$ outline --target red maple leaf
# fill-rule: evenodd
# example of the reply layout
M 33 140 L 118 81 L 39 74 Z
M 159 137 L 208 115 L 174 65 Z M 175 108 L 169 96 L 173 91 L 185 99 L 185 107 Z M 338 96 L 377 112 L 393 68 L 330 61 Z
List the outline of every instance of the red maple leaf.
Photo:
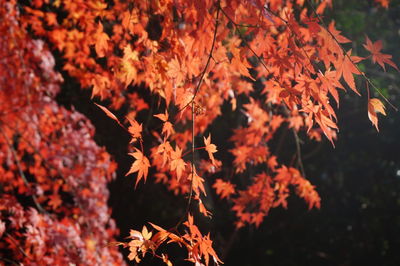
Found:
M 391 66 L 397 70 L 398 71 L 400 71 L 396 64 L 391 60 L 392 56 L 388 54 L 384 54 L 379 51 L 382 49 L 382 42 L 383 41 L 379 40 L 373 43 L 366 35 L 366 44 L 362 45 L 372 54 L 372 61 L 373 63 L 377 63 L 386 71 L 385 67 L 385 63 Z
M 215 189 L 217 194 L 220 195 L 221 199 L 225 198 L 229 198 L 231 195 L 235 193 L 235 186 L 229 182 L 226 182 L 221 179 L 216 179 L 216 181 L 213 185 L 212 187 Z
M 142 126 L 142 124 L 140 124 L 134 119 L 127 118 L 130 124 L 131 124 L 128 129 L 128 132 L 131 134 L 132 138 L 131 143 L 136 141 L 136 140 L 141 138 Z

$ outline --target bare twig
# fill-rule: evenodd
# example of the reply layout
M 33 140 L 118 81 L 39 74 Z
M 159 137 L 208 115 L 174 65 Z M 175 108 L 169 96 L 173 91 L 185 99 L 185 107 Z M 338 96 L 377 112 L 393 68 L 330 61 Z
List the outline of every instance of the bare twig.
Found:
M 20 264 L 13 260 L 1 257 L 0 256 L 0 260 L 7 262 L 14 265 L 20 265 Z
M 293 128 L 292 127 L 292 131 L 294 135 L 296 145 L 297 159 L 297 163 L 300 169 L 301 173 L 304 178 L 306 177 L 304 167 L 302 160 L 301 145 L 301 141 L 295 129 Z
M 8 237 L 11 241 L 18 249 L 25 257 L 30 258 L 26 253 L 21 247 L 22 246 L 19 246 L 15 238 L 8 233 L 5 233 L 6 237 Z

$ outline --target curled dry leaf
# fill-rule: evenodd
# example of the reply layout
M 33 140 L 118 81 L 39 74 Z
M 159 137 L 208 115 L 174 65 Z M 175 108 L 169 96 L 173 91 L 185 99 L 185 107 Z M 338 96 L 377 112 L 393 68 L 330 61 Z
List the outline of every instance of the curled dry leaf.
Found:
M 368 117 L 374 126 L 376 127 L 377 131 L 379 131 L 378 124 L 378 120 L 377 113 L 382 113 L 380 114 L 386 115 L 385 108 L 381 101 L 379 99 L 375 98 L 370 98 L 368 104 Z

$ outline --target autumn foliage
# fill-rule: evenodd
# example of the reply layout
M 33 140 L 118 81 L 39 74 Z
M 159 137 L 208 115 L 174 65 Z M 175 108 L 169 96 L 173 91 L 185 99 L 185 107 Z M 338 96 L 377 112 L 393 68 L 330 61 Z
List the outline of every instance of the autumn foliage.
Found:
M 383 53 L 381 41 L 373 42 L 366 36 L 365 57 L 355 55 L 349 45 L 350 41 L 337 29 L 334 22 L 325 22 L 322 15 L 325 9 L 333 7 L 331 1 L 233 0 L 190 0 L 124 1 L 80 0 L 34 1 L 19 3 L 15 1 L 0 2 L 0 151 L 1 205 L 0 228 L 2 259 L 31 265 L 37 263 L 64 265 L 71 263 L 94 265 L 119 265 L 123 263 L 118 245 L 129 249 L 129 260 L 140 262 L 145 255 L 157 257 L 169 266 L 174 260 L 158 250 L 161 245 L 174 244 L 187 250 L 187 260 L 200 265 L 223 263 L 214 248 L 211 235 L 200 231 L 194 217 L 199 214 L 212 218 L 212 208 L 207 203 L 207 194 L 214 193 L 229 203 L 236 216 L 236 229 L 250 225 L 258 227 L 273 208 L 286 207 L 291 190 L 304 200 L 309 209 L 320 208 L 321 200 L 315 188 L 306 178 L 301 158 L 301 135 L 319 141 L 325 136 L 333 145 L 338 131 L 335 109 L 340 105 L 340 91 L 350 90 L 358 94 L 379 90 L 356 64 L 369 57 L 386 71 L 386 65 L 399 70 L 389 55 Z M 172 229 L 152 222 L 133 228 L 126 242 L 115 242 L 114 238 L 118 233 L 107 206 L 108 191 L 106 186 L 115 176 L 116 165 L 105 150 L 93 142 L 94 128 L 82 114 L 59 106 L 55 99 L 64 78 L 54 70 L 55 60 L 51 52 L 58 55 L 61 67 L 65 74 L 77 80 L 82 88 L 92 91 L 93 103 L 132 137 L 126 152 L 133 158 L 126 178 L 135 178 L 135 189 L 140 193 L 140 184 L 151 181 L 163 184 L 174 194 L 188 199 L 181 218 Z M 292 162 L 283 163 L 270 145 L 282 128 L 289 130 L 296 144 Z M 219 133 L 210 131 L 210 126 L 227 113 L 237 118 L 237 123 L 227 130 L 232 148 L 222 150 L 214 140 Z M 386 114 L 382 100 L 369 97 L 366 110 L 373 125 L 378 129 L 377 113 Z M 365 88 L 356 87 L 356 75 L 366 82 Z M 138 86 L 145 87 L 152 99 L 142 96 Z M 375 1 L 385 7 L 389 1 Z M 124 109 L 125 116 L 114 115 Z

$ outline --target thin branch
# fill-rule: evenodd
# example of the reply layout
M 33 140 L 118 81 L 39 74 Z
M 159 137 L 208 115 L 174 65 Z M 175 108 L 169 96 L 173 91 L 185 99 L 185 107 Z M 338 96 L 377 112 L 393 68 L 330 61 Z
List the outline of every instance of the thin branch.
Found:
M 186 210 L 185 215 L 186 216 L 189 210 L 193 193 L 193 185 L 195 166 L 195 108 L 194 101 L 192 101 L 192 111 L 191 109 L 192 115 L 192 147 L 191 170 L 191 174 L 192 178 L 191 180 L 189 197 L 187 206 Z
M 30 186 L 29 182 L 26 177 L 23 171 L 19 160 L 17 156 L 16 152 L 9 139 L 3 130 L 3 129 L 0 125 L 0 132 L 3 136 L 9 149 L 11 152 L 15 162 L 18 169 L 18 171 L 25 185 L 29 188 Z M 46 213 L 46 211 L 40 204 L 37 199 L 35 195 L 32 194 L 31 196 L 38 210 L 42 213 Z
M 212 57 L 213 50 L 215 46 L 217 32 L 219 24 L 219 13 L 221 9 L 220 6 L 220 0 L 218 0 L 217 5 L 217 12 L 216 17 L 215 28 L 213 36 L 213 40 L 210 51 L 205 68 L 204 68 L 199 81 L 197 85 L 192 98 L 184 107 L 179 110 L 179 112 L 183 110 L 191 103 L 192 125 L 192 145 L 191 150 L 192 154 L 191 163 L 191 177 L 189 197 L 184 215 L 182 217 L 174 227 L 176 229 L 183 221 L 186 217 L 190 209 L 193 193 L 193 185 L 195 166 L 195 109 L 195 101 L 194 101 L 199 89 Z
M 195 149 L 195 136 L 194 132 L 195 128 L 195 108 L 194 101 L 192 101 L 191 103 L 192 109 L 191 107 L 192 121 L 192 130 L 191 134 L 192 142 L 191 153 L 192 151 L 191 166 L 191 176 L 190 189 L 189 196 L 185 211 L 181 218 L 175 226 L 175 230 L 183 221 L 186 217 L 188 213 L 189 212 L 193 194 L 193 189 L 194 171 L 195 157 L 194 153 Z
M 17 242 L 15 238 L 10 235 L 9 233 L 5 233 L 6 237 L 8 237 L 11 241 L 18 249 L 25 257 L 30 258 Z
M 13 260 L 1 257 L 0 256 L 0 260 L 7 262 L 14 265 L 20 265 L 20 264 Z
M 215 46 L 217 32 L 219 24 L 219 13 L 221 9 L 220 6 L 220 0 L 218 0 L 217 5 L 217 12 L 216 17 L 215 28 L 213 36 L 213 39 L 209 55 L 205 66 L 201 74 L 200 79 L 196 87 L 193 95 L 191 100 L 182 108 L 178 111 L 180 112 L 186 108 L 187 107 L 194 101 L 199 90 L 202 82 L 207 71 L 209 65 L 212 58 L 212 54 Z
M 304 178 L 306 177 L 303 163 L 302 159 L 301 148 L 301 144 L 300 146 L 301 141 L 295 129 L 293 128 L 292 127 L 292 131 L 294 135 L 295 139 L 296 146 L 297 158 L 297 163 L 300 169 L 301 173 Z
M 190 150 L 189 150 L 183 153 L 181 157 L 185 157 L 187 155 L 192 152 L 193 153 L 192 149 Z M 197 147 L 193 150 L 199 150 L 204 149 L 207 147 L 203 146 L 201 147 Z

